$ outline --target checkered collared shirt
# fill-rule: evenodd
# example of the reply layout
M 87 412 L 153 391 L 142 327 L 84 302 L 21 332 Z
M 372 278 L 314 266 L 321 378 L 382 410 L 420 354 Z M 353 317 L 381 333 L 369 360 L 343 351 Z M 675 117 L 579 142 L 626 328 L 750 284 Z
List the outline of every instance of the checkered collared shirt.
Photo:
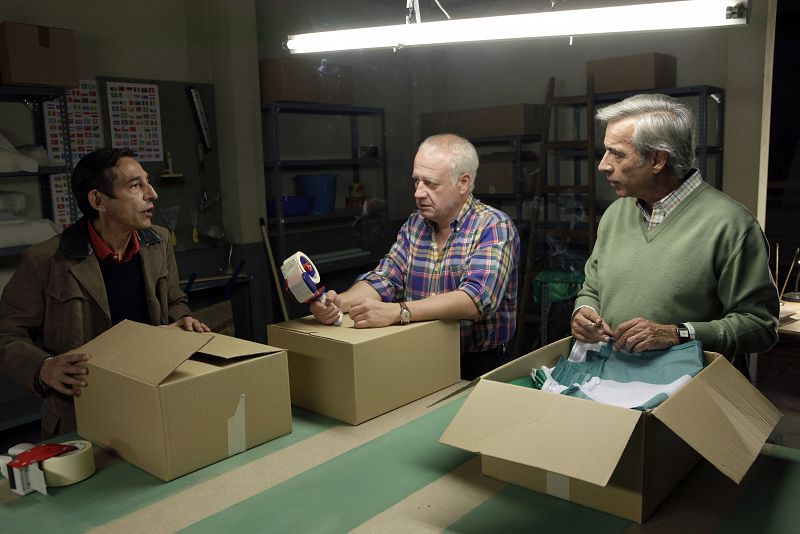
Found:
M 419 300 L 436 294 L 458 290 L 464 291 L 474 302 L 482 316 L 474 321 L 461 321 L 461 352 L 475 352 L 489 350 L 508 342 L 515 332 L 517 284 L 520 243 L 518 233 L 513 223 L 507 215 L 482 203 L 470 196 L 455 220 L 450 223 L 452 232 L 441 251 L 437 247 L 432 223 L 415 211 L 402 227 L 393 246 L 375 269 L 358 277 L 372 286 L 385 302 Z
M 637 200 L 637 204 L 645 220 L 648 224 L 648 230 L 652 230 L 662 222 L 692 191 L 702 183 L 702 178 L 699 171 L 695 170 L 691 176 L 682 183 L 679 187 L 657 202 L 653 204 L 651 214 L 644 208 L 641 200 Z

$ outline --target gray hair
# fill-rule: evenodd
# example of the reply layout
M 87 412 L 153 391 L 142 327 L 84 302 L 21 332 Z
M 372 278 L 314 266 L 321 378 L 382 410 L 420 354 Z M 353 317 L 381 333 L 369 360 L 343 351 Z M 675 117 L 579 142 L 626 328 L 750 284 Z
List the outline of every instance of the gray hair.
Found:
M 661 94 L 639 94 L 601 109 L 596 113 L 596 118 L 605 124 L 629 118 L 635 118 L 634 129 L 631 142 L 638 151 L 641 163 L 655 151 L 665 151 L 668 155 L 666 167 L 673 178 L 684 179 L 694 166 L 695 156 L 695 122 L 694 115 L 690 107 L 678 99 Z
M 451 133 L 433 135 L 425 139 L 420 145 L 418 151 L 431 155 L 441 154 L 449 158 L 451 169 L 452 180 L 456 182 L 461 175 L 467 174 L 471 177 L 470 190 L 474 189 L 475 182 L 479 160 L 475 147 L 465 138 L 452 134 Z

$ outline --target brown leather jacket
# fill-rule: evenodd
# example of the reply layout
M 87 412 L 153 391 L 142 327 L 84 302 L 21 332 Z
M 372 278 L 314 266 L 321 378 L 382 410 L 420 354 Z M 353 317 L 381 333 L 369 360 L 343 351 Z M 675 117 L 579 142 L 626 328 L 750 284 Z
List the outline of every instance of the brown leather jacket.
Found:
M 11 377 L 22 386 L 35 391 L 34 382 L 43 360 L 48 356 L 62 354 L 80 346 L 112 327 L 110 312 L 100 266 L 91 246 L 84 217 L 61 234 L 26 250 L 21 265 L 8 283 L 0 299 L 0 372 Z M 138 232 L 142 270 L 151 325 L 168 324 L 190 313 L 186 296 L 178 286 L 178 272 L 175 258 L 166 229 L 155 226 Z M 53 392 L 43 400 L 42 419 L 43 437 L 49 437 L 74 431 L 76 423 L 72 397 Z

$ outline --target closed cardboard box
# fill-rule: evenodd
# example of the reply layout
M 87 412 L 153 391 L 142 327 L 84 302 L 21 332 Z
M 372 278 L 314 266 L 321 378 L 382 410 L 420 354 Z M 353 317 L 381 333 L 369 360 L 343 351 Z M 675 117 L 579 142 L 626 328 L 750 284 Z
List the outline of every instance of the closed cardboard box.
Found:
M 426 113 L 420 115 L 420 133 L 423 138 L 436 134 L 445 133 L 454 133 L 470 139 L 519 135 L 536 135 L 541 134 L 542 124 L 544 113 L 544 106 L 531 104 L 514 104 L 500 106 L 463 110 Z
M 75 35 L 73 30 L 40 26 L 7 21 L 0 24 L 0 83 L 16 85 L 37 85 L 75 87 L 79 84 L 79 74 L 75 42 Z
M 341 326 L 322 325 L 311 316 L 268 326 L 269 344 L 286 349 L 288 353 L 292 403 L 312 411 L 352 424 L 358 424 L 449 386 L 460 380 L 459 322 L 455 321 L 416 322 L 403 326 L 398 325 L 379 328 L 355 329 L 349 315 L 345 315 Z
M 266 59 L 259 62 L 261 97 L 263 103 L 278 101 L 290 101 L 348 105 L 352 103 L 352 70 L 350 66 L 331 63 L 326 61 L 318 62 L 292 57 Z
M 705 352 L 706 367 L 675 394 L 651 411 L 643 412 L 546 392 L 506 383 L 530 373 L 531 368 L 555 364 L 558 358 L 570 354 L 570 339 L 566 338 L 517 359 L 482 376 L 439 441 L 481 454 L 482 470 L 486 475 L 642 523 L 688 473 L 700 457 L 705 458 L 727 477 L 738 484 L 746 474 L 781 415 L 723 356 Z
M 616 92 L 623 92 L 648 89 L 673 88 L 676 86 L 677 72 L 675 57 L 656 53 L 648 53 L 591 61 L 587 62 L 587 73 L 594 76 L 595 92 L 599 93 Z
M 89 353 L 89 385 L 75 401 L 79 435 L 166 481 L 203 467 L 290 432 L 292 427 L 286 352 L 281 349 L 221 335 L 186 332 L 175 328 L 161 328 L 128 321 L 124 321 L 75 351 Z
M 520 165 L 514 152 L 501 152 L 481 156 L 474 190 L 475 194 L 523 194 L 530 191 L 537 170 L 536 157 L 532 152 L 523 152 L 522 157 L 522 168 L 520 173 Z M 514 187 L 519 181 L 519 189 Z

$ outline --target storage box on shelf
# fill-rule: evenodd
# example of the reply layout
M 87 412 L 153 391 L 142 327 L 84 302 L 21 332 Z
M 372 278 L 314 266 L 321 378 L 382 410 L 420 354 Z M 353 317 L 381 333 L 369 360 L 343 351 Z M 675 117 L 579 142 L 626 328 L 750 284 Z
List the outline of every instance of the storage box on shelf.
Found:
M 73 30 L 6 21 L 0 24 L 0 83 L 4 84 L 53 86 L 62 87 L 76 87 L 79 83 L 79 74 L 75 41 L 75 34 Z

